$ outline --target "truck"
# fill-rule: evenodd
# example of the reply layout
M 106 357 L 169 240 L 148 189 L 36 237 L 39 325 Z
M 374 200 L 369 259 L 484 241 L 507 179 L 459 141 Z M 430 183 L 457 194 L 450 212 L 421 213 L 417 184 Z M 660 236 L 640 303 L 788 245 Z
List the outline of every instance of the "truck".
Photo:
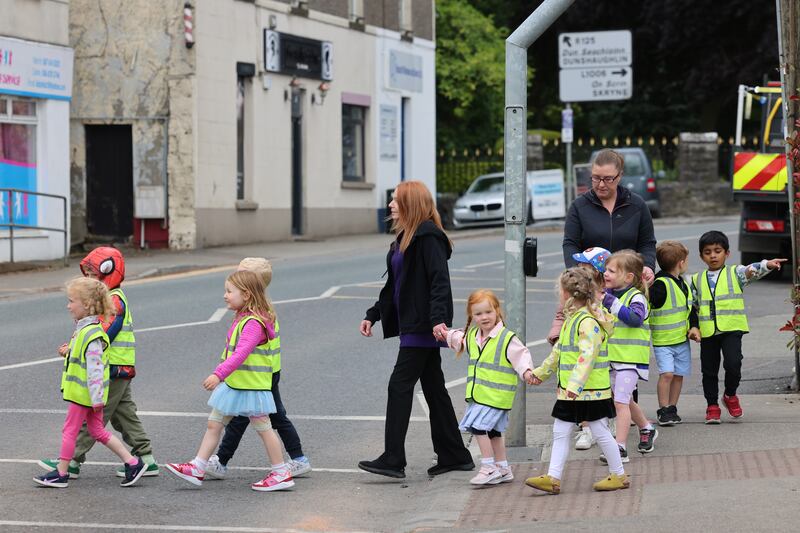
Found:
M 781 257 L 792 257 L 787 171 L 780 82 L 770 82 L 763 86 L 753 86 L 739 85 L 738 94 L 736 131 L 734 145 L 731 181 L 733 198 L 741 203 L 741 212 L 739 234 L 739 248 L 742 264 L 748 264 L 764 258 Z M 761 113 L 758 143 L 753 143 L 758 150 L 744 150 L 742 140 L 743 121 L 751 116 L 753 104 L 760 104 Z

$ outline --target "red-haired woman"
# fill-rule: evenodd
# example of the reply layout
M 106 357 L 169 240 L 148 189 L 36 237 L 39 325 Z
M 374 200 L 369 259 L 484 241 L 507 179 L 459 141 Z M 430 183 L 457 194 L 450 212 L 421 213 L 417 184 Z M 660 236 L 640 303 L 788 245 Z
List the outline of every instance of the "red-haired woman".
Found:
M 404 444 L 413 402 L 414 387 L 419 380 L 430 412 L 431 437 L 439 463 L 427 470 L 431 476 L 455 470 L 473 470 L 474 464 L 470 454 L 463 444 L 451 400 L 445 386 L 439 350 L 444 344 L 447 328 L 452 324 L 453 310 L 451 288 L 447 263 L 452 251 L 452 245 L 444 231 L 430 192 L 422 182 L 410 181 L 398 184 L 390 204 L 392 227 L 397 236 L 387 255 L 387 280 L 375 305 L 368 309 L 360 327 L 361 335 L 371 337 L 373 324 L 381 319 L 384 338 L 400 336 L 400 347 L 396 363 L 389 381 L 385 428 L 385 451 L 374 461 L 360 461 L 358 467 L 367 472 L 404 479 L 406 462 Z

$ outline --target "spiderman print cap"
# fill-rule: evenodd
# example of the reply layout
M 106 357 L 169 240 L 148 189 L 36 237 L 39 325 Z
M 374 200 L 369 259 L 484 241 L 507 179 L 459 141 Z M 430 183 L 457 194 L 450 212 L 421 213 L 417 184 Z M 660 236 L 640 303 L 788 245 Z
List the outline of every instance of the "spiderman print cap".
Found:
M 598 247 L 587 248 L 584 252 L 572 254 L 573 259 L 580 263 L 587 263 L 593 266 L 598 271 L 601 273 L 605 273 L 605 267 L 607 259 L 610 257 L 611 253 L 604 248 Z

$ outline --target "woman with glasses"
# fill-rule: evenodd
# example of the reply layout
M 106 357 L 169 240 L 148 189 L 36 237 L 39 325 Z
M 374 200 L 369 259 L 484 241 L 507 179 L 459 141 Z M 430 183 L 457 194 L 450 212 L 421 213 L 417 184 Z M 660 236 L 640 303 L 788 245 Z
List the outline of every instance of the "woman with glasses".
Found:
M 648 285 L 653 282 L 656 259 L 656 240 L 651 216 L 645 201 L 637 194 L 619 185 L 624 171 L 624 159 L 617 151 L 605 149 L 599 152 L 592 165 L 591 174 L 591 190 L 576 198 L 570 207 L 566 218 L 562 248 L 566 268 L 577 265 L 572 256 L 590 247 L 601 247 L 613 252 L 625 249 L 632 249 L 641 254 L 645 261 L 644 279 Z

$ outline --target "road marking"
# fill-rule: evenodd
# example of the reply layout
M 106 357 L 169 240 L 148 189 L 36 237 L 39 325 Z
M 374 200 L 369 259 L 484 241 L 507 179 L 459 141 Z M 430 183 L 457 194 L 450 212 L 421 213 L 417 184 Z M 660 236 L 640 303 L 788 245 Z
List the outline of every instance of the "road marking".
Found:
M 161 275 L 157 275 L 125 281 L 125 286 L 137 285 L 149 283 L 156 281 L 166 281 L 174 279 L 179 279 L 226 271 L 236 271 L 238 264 L 226 265 L 182 272 Z M 157 272 L 157 269 L 153 269 L 142 274 L 146 275 Z
M 21 363 L 0 366 L 0 371 L 30 366 L 48 363 L 59 361 L 63 361 L 63 357 L 54 357 L 56 358 L 51 358 Z
M 313 472 L 340 473 L 367 473 L 359 469 L 339 468 L 324 468 L 313 466 Z M 0 459 L 0 463 L 13 464 L 38 464 L 38 460 L 30 459 Z M 255 471 L 263 471 L 267 468 L 263 466 L 228 466 L 228 470 Z M 120 462 L 92 461 L 86 461 L 82 465 L 95 466 L 110 466 L 114 467 L 119 466 Z M 159 464 L 159 466 L 164 466 L 164 464 Z
M 384 422 L 386 416 L 354 415 L 349 416 L 329 415 L 304 415 L 290 414 L 291 418 L 297 420 L 324 421 L 351 421 L 356 422 L 369 421 Z M 195 418 L 208 418 L 208 412 L 180 412 L 158 411 L 145 411 L 137 410 L 137 414 L 141 416 Z M 61 415 L 66 414 L 66 410 L 58 409 L 23 409 L 1 408 L 0 414 L 48 414 Z M 428 418 L 424 417 L 411 417 L 409 421 L 416 422 L 429 422 Z
M 56 529 L 73 528 L 87 531 L 92 529 L 107 530 L 147 530 L 170 531 L 196 531 L 246 533 L 307 533 L 307 530 L 302 530 L 290 528 L 239 527 L 231 526 L 204 526 L 145 524 L 88 523 L 84 522 L 75 523 L 69 522 L 49 522 L 0 520 L 0 526 L 36 527 Z

